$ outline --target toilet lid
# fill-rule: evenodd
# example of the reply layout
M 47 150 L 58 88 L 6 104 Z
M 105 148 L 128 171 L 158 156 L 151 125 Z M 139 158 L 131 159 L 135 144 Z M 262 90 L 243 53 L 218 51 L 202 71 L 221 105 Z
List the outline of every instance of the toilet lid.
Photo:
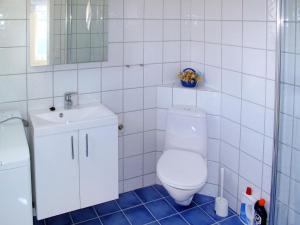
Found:
M 207 165 L 206 161 L 202 157 L 202 156 L 197 153 L 173 149 L 175 150 L 168 150 L 163 153 L 158 162 L 157 167 L 157 173 L 162 182 L 164 182 L 169 185 L 178 188 L 186 189 L 190 189 L 197 188 L 205 183 L 207 178 Z

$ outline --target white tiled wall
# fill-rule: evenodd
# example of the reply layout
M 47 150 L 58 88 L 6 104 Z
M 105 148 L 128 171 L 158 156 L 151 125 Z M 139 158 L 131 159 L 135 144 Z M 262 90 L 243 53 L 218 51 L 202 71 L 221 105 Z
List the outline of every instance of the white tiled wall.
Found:
M 119 138 L 120 184 L 120 191 L 125 191 L 155 183 L 156 121 L 156 86 L 173 79 L 176 73 L 180 72 L 182 58 L 181 53 L 182 49 L 181 32 L 181 0 L 109 0 L 109 17 L 108 21 L 109 33 L 109 56 L 108 62 L 51 66 L 35 68 L 31 68 L 28 55 L 29 49 L 29 6 L 30 0 L 0 0 L 0 110 L 17 109 L 21 111 L 24 118 L 28 118 L 28 112 L 35 109 L 63 106 L 63 94 L 68 91 L 77 91 L 79 103 L 101 102 L 109 107 L 113 111 L 118 114 L 125 127 Z
M 163 147 L 164 119 L 167 108 L 173 104 L 188 104 L 203 107 L 208 111 L 209 133 L 209 180 L 203 192 L 216 195 L 218 186 L 218 171 L 219 165 L 226 167 L 225 186 L 225 195 L 229 200 L 231 208 L 237 209 L 241 194 L 247 184 L 253 186 L 255 195 L 268 198 L 270 193 L 270 180 L 274 100 L 276 11 L 275 0 L 109 0 L 109 58 L 107 62 L 30 68 L 27 57 L 28 21 L 26 10 L 26 0 L 1 0 L 0 5 L 0 29 L 0 45 L 0 110 L 19 108 L 26 119 L 29 110 L 63 104 L 63 93 L 67 91 L 79 91 L 78 99 L 79 103 L 102 102 L 118 114 L 125 127 L 124 132 L 120 134 L 120 191 L 126 191 L 155 182 L 155 150 L 161 151 Z M 182 88 L 174 87 L 155 88 L 160 85 L 173 83 L 176 79 L 175 74 L 188 65 L 205 72 L 207 85 L 216 91 L 188 91 Z M 283 116 L 288 123 L 290 118 Z M 291 136 L 286 136 L 288 142 Z
M 225 196 L 229 201 L 231 208 L 238 209 L 241 193 L 247 185 L 253 186 L 256 198 L 262 196 L 269 200 L 270 190 L 273 128 L 275 69 L 276 9 L 276 0 L 189 0 L 191 7 L 190 13 L 186 18 L 191 28 L 191 65 L 206 73 L 206 85 L 212 87 L 220 92 L 221 117 L 220 122 L 221 129 L 220 136 L 220 165 L 225 167 Z

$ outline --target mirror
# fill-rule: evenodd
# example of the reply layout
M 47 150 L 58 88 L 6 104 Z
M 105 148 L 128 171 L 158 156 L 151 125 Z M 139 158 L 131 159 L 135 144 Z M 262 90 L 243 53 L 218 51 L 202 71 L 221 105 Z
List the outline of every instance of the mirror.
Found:
M 30 60 L 31 66 L 39 66 L 65 64 L 106 61 L 108 44 L 107 37 L 107 14 L 108 8 L 106 0 L 31 0 L 30 21 Z

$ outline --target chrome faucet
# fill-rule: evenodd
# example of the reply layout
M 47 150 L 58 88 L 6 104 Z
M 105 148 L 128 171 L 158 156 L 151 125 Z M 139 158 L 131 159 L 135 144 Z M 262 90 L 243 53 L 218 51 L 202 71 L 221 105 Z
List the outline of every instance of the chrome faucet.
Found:
M 73 106 L 73 102 L 72 97 L 73 95 L 77 95 L 77 92 L 66 92 L 64 95 L 64 108 L 67 109 L 71 109 Z

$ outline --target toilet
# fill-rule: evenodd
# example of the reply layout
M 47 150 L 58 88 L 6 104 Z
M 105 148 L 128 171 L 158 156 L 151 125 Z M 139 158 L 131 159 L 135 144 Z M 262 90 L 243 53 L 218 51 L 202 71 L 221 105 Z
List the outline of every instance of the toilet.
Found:
M 165 145 L 163 153 L 159 159 L 157 165 L 157 175 L 162 184 L 176 202 L 178 204 L 186 206 L 190 204 L 195 193 L 199 192 L 207 180 L 207 128 L 206 113 L 197 108 L 189 106 L 176 106 L 168 110 L 167 119 L 165 141 Z

